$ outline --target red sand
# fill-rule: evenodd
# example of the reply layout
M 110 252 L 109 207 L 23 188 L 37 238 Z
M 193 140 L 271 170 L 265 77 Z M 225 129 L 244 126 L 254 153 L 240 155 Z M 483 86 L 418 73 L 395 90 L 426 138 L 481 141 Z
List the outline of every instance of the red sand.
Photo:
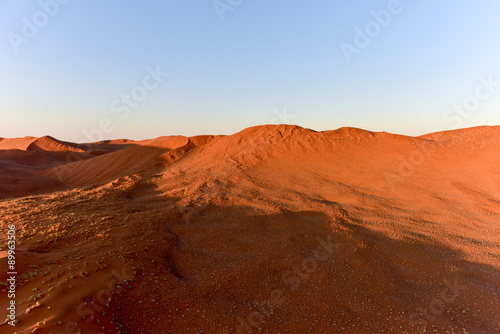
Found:
M 0 326 L 2 333 L 233 333 L 500 333 L 500 127 L 479 127 L 412 137 L 347 128 L 322 132 L 284 125 L 251 127 L 231 136 L 165 137 L 140 142 L 122 141 L 94 143 L 92 147 L 58 141 L 49 137 L 0 140 L 0 176 L 9 182 L 25 172 L 27 188 L 15 194 L 0 188 L 3 231 L 9 223 L 17 225 L 19 241 L 17 259 L 22 275 L 17 296 L 19 324 L 14 329 L 6 323 Z M 60 191 L 39 193 L 50 188 L 27 186 L 48 181 Z M 0 305 L 7 305 L 6 294 L 2 294 Z M 65 153 L 66 161 L 55 153 Z

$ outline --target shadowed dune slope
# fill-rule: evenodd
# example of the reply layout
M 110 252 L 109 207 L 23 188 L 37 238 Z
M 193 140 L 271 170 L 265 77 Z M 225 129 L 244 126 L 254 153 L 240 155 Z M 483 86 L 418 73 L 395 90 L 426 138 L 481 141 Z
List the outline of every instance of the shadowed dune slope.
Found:
M 60 333 L 66 325 L 77 333 L 338 333 L 361 334 L 384 333 L 500 333 L 500 127 L 479 127 L 413 137 L 349 128 L 320 132 L 289 125 L 268 125 L 249 128 L 230 136 L 164 137 L 146 141 L 114 143 L 123 147 L 96 157 L 36 170 L 46 179 L 65 181 L 66 190 L 1 200 L 2 228 L 16 223 L 21 277 L 18 283 L 18 333 Z M 14 161 L 20 149 L 3 150 L 10 168 L 32 168 Z M 0 306 L 7 303 L 6 294 L 0 295 Z M 47 163 L 41 156 L 33 157 L 46 167 Z M 10 333 L 11 328 L 3 324 L 0 331 Z M 16 143 L 24 146 L 30 139 Z
M 26 147 L 26 151 L 33 151 L 56 152 L 85 152 L 80 148 L 79 148 L 77 144 L 66 142 L 60 141 L 52 137 L 48 136 L 44 136 L 36 139 L 32 142 Z
M 61 141 L 49 136 L 39 138 L 33 137 L 16 138 L 12 139 L 0 138 L 0 191 L 0 198 L 21 196 L 52 191 L 67 188 L 63 181 L 42 175 L 38 172 L 73 162 L 88 159 L 115 151 L 133 145 L 131 141 L 125 140 L 119 140 L 85 144 L 78 144 Z
M 170 137 L 161 137 L 156 139 L 137 142 L 135 146 L 130 147 L 111 153 L 86 160 L 78 161 L 46 170 L 39 174 L 56 178 L 71 186 L 81 186 L 97 184 L 113 180 L 118 178 L 124 176 L 142 171 L 150 171 L 164 163 L 172 162 L 186 154 L 192 149 L 199 145 L 203 145 L 211 140 L 213 136 L 204 136 L 188 138 L 181 136 L 174 136 Z
M 4 138 L 0 137 L 0 150 L 8 150 L 12 149 L 25 150 L 31 143 L 37 139 L 38 138 L 34 137 L 26 136 L 28 137 L 18 138 Z

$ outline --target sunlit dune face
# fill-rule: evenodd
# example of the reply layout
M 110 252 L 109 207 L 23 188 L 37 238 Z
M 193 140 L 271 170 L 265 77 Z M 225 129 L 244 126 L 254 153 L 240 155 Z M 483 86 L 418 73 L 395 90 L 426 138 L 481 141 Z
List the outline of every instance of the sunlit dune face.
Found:
M 2 323 L 1 333 L 268 333 L 499 333 L 500 183 L 500 127 L 482 127 L 411 137 L 346 128 L 332 131 L 318 132 L 296 126 L 256 126 L 230 136 L 165 137 L 144 141 L 116 141 L 76 145 L 49 137 L 0 140 L 0 201 L 2 237 L 1 261 L 8 262 L 7 238 L 11 224 L 16 228 L 16 327 Z M 1 306 L 10 304 L 9 285 L 2 285 Z M 6 282 L 11 275 L 1 272 L 0 282 Z

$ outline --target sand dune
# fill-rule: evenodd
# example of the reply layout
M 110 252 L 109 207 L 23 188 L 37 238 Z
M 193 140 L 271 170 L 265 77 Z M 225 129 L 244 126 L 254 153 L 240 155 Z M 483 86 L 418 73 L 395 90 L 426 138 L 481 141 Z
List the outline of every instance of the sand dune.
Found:
M 49 136 L 39 137 L 32 137 L 16 138 L 12 139 L 0 138 L 0 180 L 4 182 L 0 183 L 0 198 L 14 197 L 45 192 L 67 188 L 66 183 L 71 183 L 66 178 L 50 172 L 62 166 L 68 165 L 124 149 L 136 146 L 134 141 L 124 139 L 81 144 L 72 143 L 59 140 Z
M 11 193 L 0 187 L 3 196 L 12 197 L 0 201 L 2 227 L 14 223 L 18 227 L 20 272 L 17 333 L 56 333 L 68 331 L 87 333 L 500 333 L 500 127 L 482 127 L 442 132 L 414 137 L 349 128 L 321 132 L 290 125 L 267 125 L 249 128 L 230 136 L 164 137 L 142 141 L 113 141 L 88 144 L 69 144 L 49 137 L 0 140 L 0 174 L 7 183 L 18 180 L 23 172 L 31 185 L 42 181 L 42 186 Z M 5 333 L 14 332 L 4 323 L 0 328 Z M 43 188 L 48 179 L 55 188 Z M 4 293 L 0 299 L 2 306 L 7 300 Z
M 149 171 L 158 167 L 163 163 L 169 160 L 170 157 L 177 157 L 182 155 L 191 148 L 196 146 L 192 142 L 199 142 L 203 143 L 203 139 L 194 138 L 190 139 L 186 137 L 178 136 L 164 137 L 138 142 L 137 145 L 91 159 L 78 161 L 63 165 L 43 171 L 40 175 L 56 178 L 69 185 L 76 186 L 87 186 L 111 181 L 120 177 L 139 172 L 140 170 Z
M 36 139 L 29 144 L 26 148 L 26 151 L 33 151 L 56 152 L 84 152 L 84 150 L 80 149 L 77 144 L 66 142 L 61 141 L 49 136 L 45 136 Z
M 3 150 L 8 150 L 12 149 L 25 150 L 31 143 L 37 139 L 36 137 L 32 137 L 26 136 L 28 137 L 18 138 L 4 138 L 0 137 L 0 149 Z

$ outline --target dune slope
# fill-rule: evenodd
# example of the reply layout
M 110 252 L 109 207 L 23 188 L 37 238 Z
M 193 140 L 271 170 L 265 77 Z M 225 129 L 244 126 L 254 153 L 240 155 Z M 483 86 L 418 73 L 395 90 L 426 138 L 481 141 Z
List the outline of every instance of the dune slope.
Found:
M 19 280 L 17 333 L 58 333 L 67 330 L 94 333 L 500 333 L 500 132 L 500 127 L 481 127 L 412 137 L 347 128 L 322 132 L 286 125 L 267 125 L 247 129 L 230 136 L 168 137 L 142 142 L 91 158 L 41 170 L 43 177 L 65 182 L 67 190 L 0 201 L 3 227 L 14 222 L 19 232 L 18 260 L 23 278 Z M 0 330 L 7 333 L 12 329 L 3 323 Z M 0 303 L 8 301 L 3 294 Z

